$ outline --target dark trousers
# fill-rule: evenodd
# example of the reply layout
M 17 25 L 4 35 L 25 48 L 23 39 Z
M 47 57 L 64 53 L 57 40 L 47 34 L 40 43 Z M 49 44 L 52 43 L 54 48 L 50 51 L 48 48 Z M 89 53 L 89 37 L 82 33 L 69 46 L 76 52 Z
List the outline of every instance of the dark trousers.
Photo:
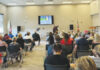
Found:
M 32 51 L 33 47 L 34 49 L 35 43 L 36 42 L 32 42 L 32 44 L 30 48 L 30 51 Z

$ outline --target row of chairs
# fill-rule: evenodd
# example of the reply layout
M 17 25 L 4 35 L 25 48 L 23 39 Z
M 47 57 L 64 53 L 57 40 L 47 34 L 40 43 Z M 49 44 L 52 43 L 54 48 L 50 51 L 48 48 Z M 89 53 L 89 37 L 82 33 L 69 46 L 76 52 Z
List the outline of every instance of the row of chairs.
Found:
M 14 61 L 12 60 L 16 59 L 15 60 L 21 63 L 23 63 L 23 50 L 21 50 L 17 47 L 21 46 L 18 44 L 15 45 L 13 44 L 9 45 L 8 47 L 2 46 L 0 48 L 0 52 L 1 56 L 0 57 L 2 60 L 1 62 L 3 67 L 7 67 L 9 62 L 11 62 L 13 65 Z M 28 50 L 29 47 L 30 49 L 31 44 L 31 40 L 29 39 L 27 40 L 25 40 L 25 52 L 29 51 Z

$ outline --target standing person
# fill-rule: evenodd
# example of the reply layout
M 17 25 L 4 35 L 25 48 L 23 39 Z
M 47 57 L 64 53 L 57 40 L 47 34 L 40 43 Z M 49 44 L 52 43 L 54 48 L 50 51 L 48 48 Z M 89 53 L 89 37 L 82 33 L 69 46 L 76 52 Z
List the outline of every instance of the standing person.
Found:
M 10 31 L 9 36 L 11 38 L 15 37 L 14 36 Z
M 48 50 L 48 55 L 52 55 L 53 54 L 53 50 L 51 49 L 53 49 L 54 41 L 54 37 L 52 32 L 50 32 L 47 40 L 48 42 L 48 48 L 47 46 Z
M 50 32 L 49 35 L 48 41 L 50 45 L 54 44 L 54 37 L 52 32 Z
M 17 41 L 20 45 L 23 50 L 24 48 L 24 40 L 21 33 L 19 33 L 18 36 Z
M 60 26 L 54 26 L 53 29 L 53 30 L 54 35 L 57 31 L 58 33 L 58 27 Z
M 41 39 L 40 36 L 36 31 L 32 36 L 34 40 L 34 41 L 38 41 L 38 45 L 40 45 L 40 43 Z

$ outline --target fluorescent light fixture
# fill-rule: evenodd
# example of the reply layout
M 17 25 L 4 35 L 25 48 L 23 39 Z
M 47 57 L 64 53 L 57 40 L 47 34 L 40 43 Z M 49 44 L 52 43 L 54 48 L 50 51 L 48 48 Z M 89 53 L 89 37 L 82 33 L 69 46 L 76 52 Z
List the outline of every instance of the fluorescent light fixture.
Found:
M 6 5 L 17 5 L 17 3 L 9 3 Z
M 90 1 L 81 1 L 81 3 L 90 3 Z
M 36 4 L 33 2 L 28 2 L 25 4 L 30 5 Z
M 45 4 L 53 4 L 53 2 L 45 2 Z
M 69 1 L 67 2 L 61 2 L 64 4 L 69 4 L 73 2 Z

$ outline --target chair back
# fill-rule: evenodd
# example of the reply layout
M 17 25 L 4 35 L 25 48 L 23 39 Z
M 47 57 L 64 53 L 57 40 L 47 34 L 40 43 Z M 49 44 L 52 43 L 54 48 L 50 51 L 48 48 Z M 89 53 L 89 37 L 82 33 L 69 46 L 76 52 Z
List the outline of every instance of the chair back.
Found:
M 63 49 L 62 50 L 62 54 L 66 56 L 67 55 L 71 53 L 72 53 L 73 49 L 73 46 L 71 45 L 65 45 L 67 46 L 63 45 L 62 47 Z
M 83 56 L 87 56 L 91 55 L 91 51 L 88 51 L 84 50 L 82 51 L 77 51 L 77 56 L 79 57 Z
M 67 65 L 52 65 L 46 64 L 46 70 L 68 70 Z
M 11 43 L 8 47 L 8 52 L 12 54 L 15 53 L 19 52 L 20 48 L 19 46 L 20 46 L 18 43 L 14 44 L 15 43 Z
M 31 39 L 25 39 L 25 43 L 31 43 Z
M 89 44 L 90 45 L 94 44 L 93 43 L 92 44 L 93 40 L 88 40 Z
M 6 47 L 4 46 L 0 46 L 0 52 L 5 52 L 6 51 Z

